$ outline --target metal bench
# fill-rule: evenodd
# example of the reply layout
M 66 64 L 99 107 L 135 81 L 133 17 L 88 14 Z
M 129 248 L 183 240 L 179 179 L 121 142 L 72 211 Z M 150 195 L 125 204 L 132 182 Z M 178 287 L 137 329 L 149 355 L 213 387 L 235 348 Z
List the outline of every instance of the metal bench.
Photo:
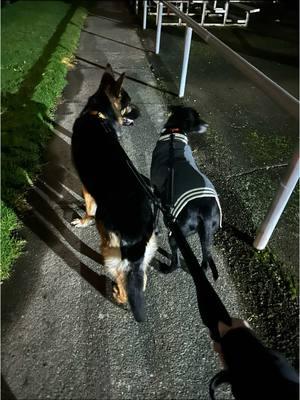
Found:
M 238 0 L 175 0 L 169 2 L 179 8 L 179 10 L 185 14 L 194 18 L 200 25 L 207 26 L 224 26 L 228 25 L 247 26 L 250 18 L 250 14 L 259 12 L 260 8 L 244 5 Z M 172 12 L 164 5 L 162 14 L 163 20 L 162 25 L 181 26 L 186 24 L 182 19 Z M 147 15 L 155 16 L 157 25 L 159 0 L 147 0 Z M 231 12 L 231 8 L 235 8 L 234 12 Z
M 260 12 L 260 8 L 256 7 L 257 8 L 253 7 L 237 2 L 230 2 L 230 9 L 234 8 L 234 12 L 236 12 L 240 11 L 240 13 L 238 14 L 243 14 L 243 17 L 242 15 L 238 15 L 231 12 L 231 9 L 228 13 L 228 23 L 233 22 L 235 21 L 238 25 L 247 26 L 249 21 L 250 15 L 251 14 Z

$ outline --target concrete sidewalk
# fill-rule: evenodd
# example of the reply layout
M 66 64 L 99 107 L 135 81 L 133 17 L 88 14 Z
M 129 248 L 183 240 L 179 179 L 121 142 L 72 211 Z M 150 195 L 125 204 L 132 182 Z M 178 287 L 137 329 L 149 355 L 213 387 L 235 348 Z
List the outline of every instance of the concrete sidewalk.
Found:
M 168 45 L 181 42 L 170 36 L 163 45 L 172 59 L 154 57 L 153 52 L 153 31 L 143 34 L 140 30 L 137 19 L 130 14 L 124 1 L 99 1 L 91 11 L 81 36 L 76 66 L 68 75 L 68 84 L 57 112 L 56 136 L 49 146 L 48 161 L 43 175 L 30 195 L 31 212 L 26 216 L 24 233 L 28 242 L 26 254 L 20 258 L 10 281 L 4 283 L 2 289 L 2 373 L 8 398 L 33 399 L 208 399 L 208 382 L 219 369 L 219 361 L 211 349 L 211 343 L 198 314 L 195 291 L 191 277 L 182 270 L 166 276 L 156 271 L 157 260 L 152 263 L 146 295 L 147 321 L 138 325 L 130 313 L 114 304 L 111 297 L 111 282 L 106 276 L 98 257 L 99 239 L 94 226 L 79 230 L 69 225 L 76 212 L 82 212 L 81 188 L 70 159 L 70 140 L 73 122 L 90 96 L 98 86 L 105 66 L 108 61 L 117 72 L 126 72 L 125 87 L 142 112 L 133 128 L 124 128 L 122 143 L 129 156 L 141 172 L 149 176 L 151 155 L 160 131 L 167 116 L 167 105 L 178 103 L 173 83 L 174 64 L 178 69 L 180 54 L 176 46 L 171 50 Z M 201 168 L 211 177 L 220 193 L 227 226 L 217 237 L 214 253 L 220 276 L 215 287 L 232 315 L 247 317 L 265 341 L 282 352 L 295 364 L 297 357 L 297 306 L 271 252 L 258 257 L 245 241 L 253 225 L 250 207 L 228 177 L 242 171 L 237 164 L 228 138 L 220 135 L 225 124 L 240 124 L 241 106 L 225 109 L 230 99 L 237 98 L 237 89 L 233 89 L 232 98 L 218 77 L 218 92 L 202 70 L 212 57 L 208 51 L 201 56 L 201 76 L 205 77 L 199 93 L 195 95 L 196 81 L 189 80 L 187 104 L 193 104 L 211 126 L 207 137 L 193 138 L 191 142 L 195 156 Z M 163 259 L 163 251 L 169 252 L 164 229 L 156 259 Z M 195 236 L 190 242 L 200 260 L 199 242 Z M 221 393 L 220 398 L 231 399 L 228 390 Z M 199 78 L 199 62 L 195 60 L 194 67 Z M 253 193 L 250 181 L 247 193 Z M 261 126 L 266 126 L 266 120 L 261 120 Z

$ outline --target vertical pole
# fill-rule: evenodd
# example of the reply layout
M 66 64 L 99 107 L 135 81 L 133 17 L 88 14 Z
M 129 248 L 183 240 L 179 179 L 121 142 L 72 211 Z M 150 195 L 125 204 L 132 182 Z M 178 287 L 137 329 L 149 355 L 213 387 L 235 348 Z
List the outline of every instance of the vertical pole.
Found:
M 283 211 L 296 185 L 299 178 L 299 155 L 300 154 L 296 153 L 292 160 L 287 174 L 281 183 L 281 185 L 265 219 L 259 228 L 255 239 L 253 245 L 257 250 L 262 250 L 266 247 L 271 236 Z
M 144 1 L 143 14 L 143 30 L 147 29 L 146 28 L 147 22 L 147 1 Z
M 183 11 L 183 3 L 181 2 L 179 6 L 179 9 L 182 13 Z M 182 20 L 179 16 L 178 24 L 179 22 L 179 27 L 182 23 Z
M 138 0 L 135 0 L 135 11 L 136 15 L 138 15 L 138 11 L 139 5 L 138 4 Z
M 159 2 L 158 17 L 157 29 L 156 40 L 156 48 L 155 53 L 159 55 L 160 45 L 161 31 L 162 21 L 163 3 Z
M 205 20 L 206 12 L 207 1 L 204 1 L 202 10 L 201 25 L 201 26 L 203 25 Z
M 249 12 L 246 12 L 246 17 L 244 26 L 247 27 L 249 20 L 250 15 Z
M 226 21 L 228 16 L 229 2 L 230 1 L 226 1 L 225 5 L 224 6 L 224 16 L 223 23 L 224 27 L 226 25 Z
M 191 42 L 192 34 L 192 28 L 191 28 L 187 26 L 186 28 L 185 41 L 184 50 L 184 54 L 182 68 L 180 86 L 179 92 L 179 96 L 181 99 L 184 95 L 186 82 L 187 71 L 189 58 Z

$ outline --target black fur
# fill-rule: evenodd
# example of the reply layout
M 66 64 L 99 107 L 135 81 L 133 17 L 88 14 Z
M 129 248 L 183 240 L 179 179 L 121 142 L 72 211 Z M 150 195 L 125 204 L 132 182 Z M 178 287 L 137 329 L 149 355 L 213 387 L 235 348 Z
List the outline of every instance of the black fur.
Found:
M 183 209 L 178 216 L 177 221 L 185 237 L 187 237 L 194 233 L 198 234 L 201 242 L 203 258 L 202 266 L 206 271 L 208 266 L 211 268 L 215 281 L 218 277 L 218 272 L 211 254 L 211 249 L 213 242 L 213 236 L 219 226 L 220 220 L 220 214 L 218 205 L 213 197 L 196 198 L 189 202 Z M 164 135 L 175 130 L 186 135 L 192 133 L 201 133 L 205 132 L 207 128 L 207 124 L 201 120 L 198 114 L 193 108 L 177 106 L 171 108 L 171 114 L 165 125 L 165 131 L 161 132 Z M 174 238 L 170 234 L 169 240 L 172 256 L 170 265 L 162 264 L 161 269 L 164 273 L 171 272 L 180 266 L 180 259 L 178 247 Z M 163 200 L 168 198 L 168 194 L 159 190 L 154 186 L 155 194 Z M 164 187 L 167 192 L 169 185 L 165 183 Z
M 128 297 L 136 320 L 140 321 L 144 320 L 144 294 L 142 289 L 140 268 L 144 257 L 145 247 L 153 232 L 153 214 L 150 201 L 128 166 L 124 152 L 118 140 L 119 120 L 120 115 L 112 105 L 111 97 L 115 96 L 121 100 L 121 110 L 130 104 L 130 96 L 122 89 L 119 96 L 114 92 L 111 74 L 104 73 L 99 89 L 94 95 L 90 97 L 86 106 L 79 117 L 74 123 L 72 141 L 72 154 L 74 163 L 82 183 L 98 204 L 95 219 L 101 222 L 107 231 L 117 234 L 121 239 L 121 253 L 123 259 L 128 259 L 131 268 L 127 278 Z M 96 116 L 89 113 L 94 111 L 100 112 L 107 117 L 103 121 Z

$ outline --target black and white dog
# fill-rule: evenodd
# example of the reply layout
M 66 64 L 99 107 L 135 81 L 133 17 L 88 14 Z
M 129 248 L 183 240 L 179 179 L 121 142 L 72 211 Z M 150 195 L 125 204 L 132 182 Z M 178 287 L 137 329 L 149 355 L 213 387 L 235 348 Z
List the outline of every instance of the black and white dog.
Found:
M 172 215 L 179 225 L 185 237 L 197 232 L 200 238 L 203 256 L 202 267 L 206 270 L 210 266 L 215 281 L 218 277 L 218 272 L 211 254 L 211 247 L 213 243 L 213 235 L 221 225 L 222 215 L 219 199 L 213 184 L 198 168 L 193 157 L 191 148 L 188 143 L 188 133 L 202 133 L 206 131 L 208 125 L 202 120 L 194 109 L 188 107 L 176 106 L 171 108 L 171 114 L 164 128 L 153 152 L 151 168 L 151 183 L 156 194 L 161 200 L 163 205 L 169 207 Z M 169 242 L 172 253 L 171 265 L 163 268 L 164 272 L 171 272 L 180 266 L 179 251 L 174 238 L 170 233 Z M 173 165 L 174 174 L 171 178 L 171 164 Z M 171 180 L 173 184 L 173 194 L 171 197 Z

